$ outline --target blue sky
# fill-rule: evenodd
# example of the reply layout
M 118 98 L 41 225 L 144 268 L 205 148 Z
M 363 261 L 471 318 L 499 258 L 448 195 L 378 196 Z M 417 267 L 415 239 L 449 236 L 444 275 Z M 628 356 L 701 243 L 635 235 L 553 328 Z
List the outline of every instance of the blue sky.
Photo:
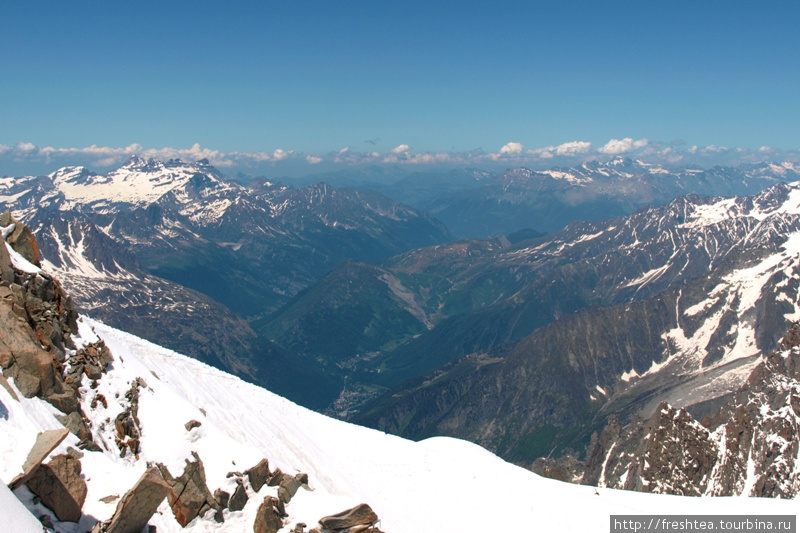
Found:
M 115 165 L 131 153 L 208 158 L 224 167 L 267 172 L 312 172 L 319 166 L 364 162 L 515 163 L 548 165 L 564 158 L 593 158 L 630 153 L 684 162 L 695 156 L 797 157 L 800 136 L 800 1 L 681 1 L 403 2 L 298 0 L 289 2 L 3 2 L 0 6 L 0 73 L 0 175 L 23 169 L 44 173 L 62 164 Z

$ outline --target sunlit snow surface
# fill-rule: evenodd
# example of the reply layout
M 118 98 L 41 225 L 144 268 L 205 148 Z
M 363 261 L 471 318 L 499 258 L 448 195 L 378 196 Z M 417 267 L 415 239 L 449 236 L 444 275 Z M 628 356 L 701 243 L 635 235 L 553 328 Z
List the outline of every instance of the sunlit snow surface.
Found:
M 175 476 L 182 472 L 185 460 L 195 450 L 204 462 L 209 489 L 233 491 L 234 483 L 226 473 L 246 470 L 264 457 L 287 473 L 308 472 L 312 491 L 301 489 L 287 507 L 286 533 L 299 521 L 314 526 L 319 518 L 367 501 L 381 518 L 380 528 L 388 533 L 519 531 L 608 531 L 610 514 L 730 513 L 794 514 L 796 502 L 745 498 L 686 498 L 643 494 L 579 486 L 546 479 L 504 461 L 476 445 L 450 438 L 435 438 L 417 443 L 329 418 L 296 405 L 265 390 L 193 360 L 84 318 L 80 328 L 83 343 L 93 340 L 90 325 L 111 349 L 116 359 L 96 390 L 83 386 L 83 408 L 92 421 L 95 438 L 108 452 L 86 452 L 81 464 L 90 489 L 80 524 L 58 523 L 59 531 L 74 533 L 87 531 L 97 519 L 108 519 L 117 505 L 98 501 L 106 495 L 123 495 L 144 471 L 147 461 L 164 462 Z M 6 484 L 18 473 L 37 431 L 58 426 L 51 406 L 37 399 L 15 402 L 4 388 L 0 388 L 4 416 L 0 416 L 0 474 Z M 160 532 L 251 531 L 257 508 L 266 494 L 276 495 L 276 488 L 264 486 L 239 513 L 226 511 L 222 526 L 211 519 L 196 519 L 182 530 L 164 501 L 151 522 Z M 113 420 L 121 410 L 125 394 L 136 377 L 144 378 L 148 386 L 140 391 L 139 415 L 142 425 L 142 452 L 138 460 L 120 457 L 113 440 Z M 96 393 L 104 394 L 109 408 L 89 406 Z M 76 446 L 77 440 L 72 434 L 53 453 L 64 453 L 67 446 Z M 0 514 L 19 518 L 19 511 L 3 505 Z M 183 425 L 193 418 L 203 423 L 188 433 Z M 16 493 L 31 506 L 30 494 L 24 487 Z M 39 505 L 33 510 L 38 514 L 45 512 Z

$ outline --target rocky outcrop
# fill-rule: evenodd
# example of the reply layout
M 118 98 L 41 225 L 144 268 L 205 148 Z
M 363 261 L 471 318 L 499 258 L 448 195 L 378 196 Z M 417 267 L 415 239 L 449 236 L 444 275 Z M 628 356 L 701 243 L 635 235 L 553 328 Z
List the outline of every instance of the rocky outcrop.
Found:
M 138 417 L 138 408 L 139 388 L 148 386 L 145 381 L 140 377 L 135 379 L 131 385 L 130 389 L 126 392 L 125 397 L 128 401 L 128 406 L 115 418 L 115 424 L 117 435 L 115 441 L 120 451 L 120 456 L 124 457 L 129 451 L 138 457 L 141 437 L 140 428 L 141 424 Z
M 301 486 L 301 483 L 298 478 L 301 474 L 294 476 L 284 474 L 278 487 L 278 498 L 285 504 L 289 503 Z
M 244 485 L 241 480 L 237 480 L 237 484 L 232 496 L 230 496 L 227 506 L 230 511 L 233 512 L 242 510 L 245 506 L 249 498 Z
M 119 502 L 112 518 L 103 524 L 99 524 L 92 533 L 138 533 L 142 531 L 161 503 L 170 491 L 170 487 L 164 479 L 158 467 L 149 467 L 136 483 L 123 497 Z
M 79 388 L 83 377 L 86 376 L 91 382 L 95 382 L 99 380 L 105 372 L 108 364 L 113 361 L 113 356 L 102 340 L 91 344 L 79 349 L 72 355 L 70 355 L 67 361 L 68 365 L 68 370 L 66 374 L 65 381 L 75 389 Z
M 716 463 L 719 450 L 709 431 L 698 423 L 684 409 L 676 409 L 663 403 L 648 422 L 645 437 L 636 451 L 634 460 L 629 467 L 623 488 L 646 492 L 699 496 L 705 492 L 709 480 L 709 476 Z
M 27 226 L 18 222 L 11 214 L 10 211 L 7 210 L 0 215 L 0 224 L 4 229 L 3 233 L 6 241 L 11 245 L 13 249 L 29 262 L 34 265 L 41 266 L 39 260 L 40 252 L 38 244 L 33 234 Z
M 39 397 L 52 404 L 66 415 L 79 410 L 76 388 L 66 386 L 63 375 L 67 349 L 76 349 L 70 336 L 77 331 L 77 312 L 71 300 L 64 292 L 59 282 L 44 272 L 19 270 L 14 267 L 4 242 L 0 248 L 0 351 L 0 367 L 5 377 L 13 379 L 16 386 L 25 397 Z M 7 211 L 0 218 L 6 242 L 31 263 L 38 264 L 38 247 L 31 233 L 25 225 L 18 222 Z
M 269 467 L 269 462 L 265 457 L 256 465 L 245 472 L 252 487 L 255 492 L 259 491 L 271 476 L 271 473 Z
M 216 511 L 215 518 L 218 522 L 223 521 L 222 509 L 207 487 L 203 463 L 197 453 L 193 452 L 194 461 L 186 460 L 186 466 L 182 475 L 175 479 L 164 464 L 157 465 L 164 479 L 170 487 L 168 498 L 169 504 L 177 521 L 184 527 L 199 516 L 203 516 L 212 509 Z
M 254 533 L 277 533 L 283 526 L 283 521 L 280 516 L 277 507 L 277 499 L 271 496 L 266 496 L 259 508 L 257 512 L 253 527 Z
M 31 491 L 40 498 L 43 504 L 54 512 L 57 518 L 62 521 L 78 522 L 81 516 L 88 489 L 85 481 L 81 476 L 81 464 L 79 460 L 68 454 L 62 454 L 54 457 L 49 463 L 41 465 L 33 474 L 26 484 Z
M 779 349 L 765 357 L 752 371 L 744 385 L 737 390 L 732 401 L 713 416 L 698 422 L 684 410 L 663 403 L 646 424 L 637 419 L 623 429 L 613 417 L 600 436 L 594 436 L 587 455 L 583 483 L 639 491 L 687 495 L 746 496 L 793 498 L 800 493 L 800 477 L 797 473 L 800 439 L 800 323 L 795 323 L 779 344 Z

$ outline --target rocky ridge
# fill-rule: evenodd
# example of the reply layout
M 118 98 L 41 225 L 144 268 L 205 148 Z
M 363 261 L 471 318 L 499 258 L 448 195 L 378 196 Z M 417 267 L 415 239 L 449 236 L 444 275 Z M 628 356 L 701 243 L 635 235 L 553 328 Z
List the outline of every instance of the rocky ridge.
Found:
M 715 414 L 698 421 L 686 411 L 663 403 L 647 421 L 638 417 L 623 427 L 615 416 L 601 433 L 594 436 L 586 458 L 582 482 L 590 485 L 648 492 L 688 495 L 734 496 L 738 495 L 792 499 L 800 492 L 800 462 L 797 457 L 800 446 L 800 323 L 795 323 L 783 338 L 777 350 L 764 357 L 730 401 Z

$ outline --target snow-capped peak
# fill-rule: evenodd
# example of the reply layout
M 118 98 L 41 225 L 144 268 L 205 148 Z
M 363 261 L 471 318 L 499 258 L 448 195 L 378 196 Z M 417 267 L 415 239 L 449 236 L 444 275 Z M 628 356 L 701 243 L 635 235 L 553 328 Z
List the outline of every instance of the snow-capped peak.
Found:
M 124 165 L 105 174 L 95 174 L 82 167 L 70 167 L 58 170 L 50 175 L 56 189 L 64 195 L 65 204 L 62 210 L 83 204 L 98 206 L 120 203 L 137 205 L 145 205 L 156 201 L 164 195 L 176 189 L 184 188 L 191 179 L 201 174 L 205 181 L 220 185 L 221 174 L 204 159 L 195 163 L 186 163 L 178 159 L 171 159 L 165 162 L 153 159 L 146 160 L 138 156 L 131 156 Z

